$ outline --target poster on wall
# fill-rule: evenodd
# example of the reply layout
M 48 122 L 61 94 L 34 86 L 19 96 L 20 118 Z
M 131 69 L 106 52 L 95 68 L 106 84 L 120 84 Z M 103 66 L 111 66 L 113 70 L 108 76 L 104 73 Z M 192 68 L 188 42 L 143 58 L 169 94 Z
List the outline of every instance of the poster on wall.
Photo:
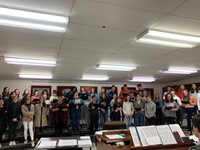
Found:
M 43 90 L 47 90 L 48 94 L 49 97 L 51 94 L 51 86 L 42 86 L 36 85 L 32 85 L 31 88 L 31 95 L 34 95 L 35 90 L 39 90 L 38 91 L 40 97 L 41 95 L 43 91 Z

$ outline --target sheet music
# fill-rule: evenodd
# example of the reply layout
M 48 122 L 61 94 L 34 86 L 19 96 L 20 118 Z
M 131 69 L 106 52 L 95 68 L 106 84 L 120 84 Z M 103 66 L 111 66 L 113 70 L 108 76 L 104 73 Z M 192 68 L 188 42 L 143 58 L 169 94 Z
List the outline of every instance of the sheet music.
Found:
M 72 140 L 74 139 L 68 140 L 64 140 L 60 139 L 58 142 L 58 146 L 60 147 L 67 146 L 77 146 L 77 140 Z
M 39 148 L 55 148 L 57 143 L 57 141 L 48 140 L 45 140 L 41 141 L 41 142 L 38 147 Z
M 80 136 L 80 140 L 90 140 L 90 136 Z
M 161 126 L 156 126 L 158 132 L 162 141 L 163 145 L 172 144 L 177 144 L 177 143 L 173 135 L 173 134 L 170 129 L 168 125 L 159 125 Z
M 81 147 L 92 147 L 92 143 L 91 140 L 78 140 L 78 146 Z
M 142 127 L 136 127 L 137 131 L 138 131 L 138 135 L 139 135 L 142 146 L 147 146 L 147 142 L 144 136 L 142 129 Z
M 180 137 L 185 137 L 185 135 L 182 130 L 178 124 L 170 124 L 169 126 L 172 132 L 178 131 L 177 132 L 179 133 Z
M 80 99 L 75 99 L 75 103 L 80 103 L 81 102 Z
M 149 145 L 157 145 L 162 144 L 162 143 L 156 128 L 155 126 L 144 126 L 143 128 L 142 126 L 142 131 L 146 140 L 148 146 Z
M 132 139 L 134 143 L 134 146 L 141 146 L 141 145 L 137 132 L 135 127 L 129 127 Z
M 104 135 L 110 139 L 118 139 L 123 138 L 123 137 L 117 134 L 114 134 L 110 135 Z

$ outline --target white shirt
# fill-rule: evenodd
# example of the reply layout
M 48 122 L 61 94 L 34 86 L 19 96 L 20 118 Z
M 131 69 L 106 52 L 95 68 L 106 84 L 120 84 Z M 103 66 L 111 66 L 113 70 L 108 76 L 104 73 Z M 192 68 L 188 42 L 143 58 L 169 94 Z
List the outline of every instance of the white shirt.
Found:
M 178 105 L 181 106 L 182 104 L 181 100 L 180 99 L 176 94 L 173 98 L 175 100 L 177 100 Z

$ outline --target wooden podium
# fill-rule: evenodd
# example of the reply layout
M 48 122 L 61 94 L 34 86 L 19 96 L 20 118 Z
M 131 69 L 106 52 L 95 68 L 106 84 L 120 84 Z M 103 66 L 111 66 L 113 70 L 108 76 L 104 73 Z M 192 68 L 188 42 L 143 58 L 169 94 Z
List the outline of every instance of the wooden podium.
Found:
M 191 142 L 185 143 L 176 144 L 166 145 L 159 145 L 149 146 L 141 147 L 143 146 L 137 147 L 134 146 L 134 142 L 131 137 L 130 131 L 128 130 L 120 130 L 116 131 L 117 130 L 113 131 L 103 132 L 103 134 L 98 136 L 99 135 L 96 135 L 97 139 L 97 150 L 187 150 L 192 146 L 195 144 Z M 123 134 L 125 135 L 123 139 L 109 139 L 105 136 L 112 134 Z M 127 145 L 123 146 L 116 146 L 115 143 L 117 142 L 121 142 L 128 143 Z

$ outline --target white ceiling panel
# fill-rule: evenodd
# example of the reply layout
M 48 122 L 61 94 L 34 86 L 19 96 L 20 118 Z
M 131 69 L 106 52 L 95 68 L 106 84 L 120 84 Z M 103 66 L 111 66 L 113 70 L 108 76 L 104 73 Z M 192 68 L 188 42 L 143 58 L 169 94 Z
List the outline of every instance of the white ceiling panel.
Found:
M 200 1 L 198 0 L 187 0 L 186 4 L 185 2 L 184 5 L 178 8 L 174 11 L 171 13 L 173 14 L 184 17 L 186 17 L 194 19 L 200 20 L 199 11 Z
M 96 42 L 92 42 L 77 40 L 64 39 L 62 45 L 62 49 L 71 50 L 81 51 L 86 53 L 92 54 L 97 53 L 113 53 L 117 50 L 122 46 L 119 42 L 119 44 L 112 44 L 106 43 L 108 44 Z
M 71 23 L 70 25 L 69 23 L 68 29 L 65 35 L 65 38 L 76 40 L 80 40 L 94 42 L 98 42 L 108 44 L 108 43 L 113 44 L 117 44 L 117 45 L 121 43 L 122 44 L 126 42 L 132 38 L 133 37 L 135 37 L 136 33 L 130 32 L 121 31 L 117 30 L 113 30 L 108 28 L 104 28 L 94 27 L 83 25 L 75 24 Z
M 94 1 L 98 1 L 112 4 L 126 7 L 135 9 L 139 9 L 151 11 L 154 11 L 166 13 L 170 11 L 175 8 L 183 2 L 185 1 L 183 0 L 166 0 L 168 1 L 164 0 L 96 0 Z
M 105 3 L 99 3 L 94 1 L 88 0 L 77 0 L 73 9 L 72 12 L 71 23 L 76 23 L 88 25 L 101 27 L 102 26 L 106 26 L 106 27 L 115 29 L 131 31 L 140 31 L 150 26 L 156 21 L 164 15 L 159 13 L 141 11 L 122 7 L 117 6 L 113 5 L 109 5 Z
M 52 48 L 58 48 L 60 47 L 61 39 L 62 38 L 55 38 L 45 37 L 35 36 L 19 34 L 12 33 L 0 32 L 0 44 L 14 44 L 18 45 L 33 46 L 43 47 Z
M 176 16 L 168 15 L 168 16 L 160 20 L 158 23 L 151 27 L 153 29 L 161 30 L 162 31 L 167 31 L 177 33 L 187 34 L 189 35 L 200 36 L 200 31 L 199 29 L 200 25 L 200 21 L 198 21 L 191 19 Z

